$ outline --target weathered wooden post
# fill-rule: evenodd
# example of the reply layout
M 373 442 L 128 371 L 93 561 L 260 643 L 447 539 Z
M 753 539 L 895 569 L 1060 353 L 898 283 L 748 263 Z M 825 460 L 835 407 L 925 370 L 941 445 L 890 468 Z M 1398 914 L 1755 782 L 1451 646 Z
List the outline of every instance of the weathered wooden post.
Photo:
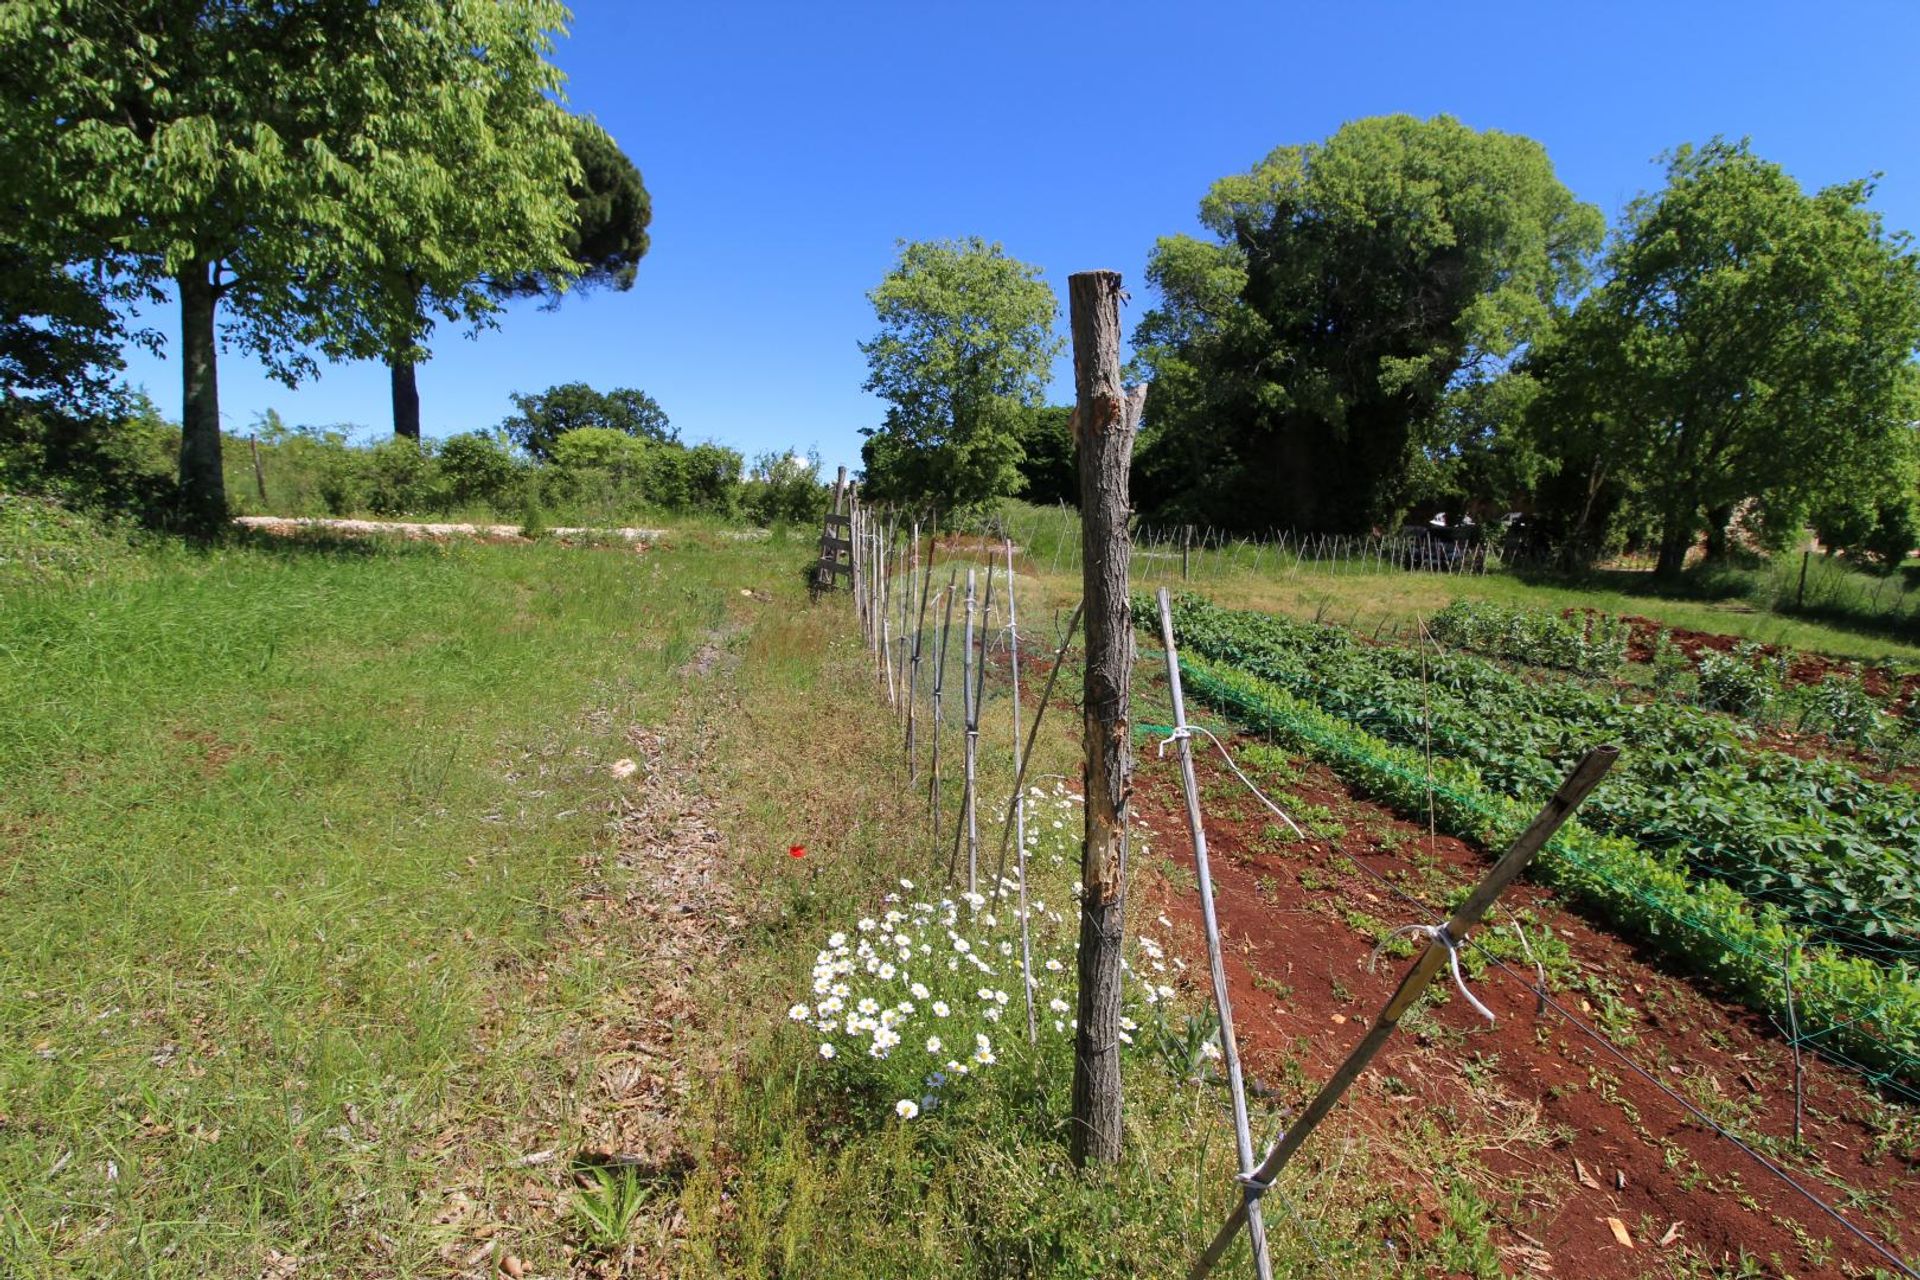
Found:
M 1122 1092 L 1120 1071 L 1123 922 L 1128 842 L 1127 811 L 1132 767 L 1129 694 L 1134 639 L 1128 595 L 1128 476 L 1132 448 L 1146 394 L 1145 387 L 1124 389 L 1119 368 L 1121 276 L 1109 270 L 1070 275 L 1069 289 L 1076 399 L 1074 416 L 1081 504 L 1086 653 L 1083 684 L 1085 829 L 1081 881 L 1077 1016 L 1069 1152 L 1076 1165 L 1117 1162 L 1122 1147 Z

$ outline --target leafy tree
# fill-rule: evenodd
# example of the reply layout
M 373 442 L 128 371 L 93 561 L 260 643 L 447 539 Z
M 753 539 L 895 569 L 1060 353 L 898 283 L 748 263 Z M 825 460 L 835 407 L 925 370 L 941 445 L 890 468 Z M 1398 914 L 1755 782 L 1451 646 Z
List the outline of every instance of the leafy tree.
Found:
M 1411 493 L 1422 447 L 1443 455 L 1449 398 L 1499 374 L 1586 281 L 1586 259 L 1601 243 L 1603 219 L 1560 184 L 1540 144 L 1516 135 L 1475 131 L 1448 117 L 1389 116 L 1350 122 L 1323 143 L 1279 148 L 1249 172 L 1219 180 L 1201 204 L 1201 222 L 1214 238 L 1170 237 L 1157 242 L 1147 271 L 1162 303 L 1144 317 L 1134 337 L 1138 363 L 1154 385 L 1141 450 L 1139 501 L 1154 513 L 1240 527 L 1358 530 L 1389 519 Z
M 1903 235 L 1889 236 L 1866 204 L 1872 185 L 1858 180 L 1808 194 L 1781 168 L 1754 155 L 1747 144 L 1716 140 L 1700 148 L 1682 147 L 1667 157 L 1667 186 L 1632 203 L 1608 253 L 1606 282 L 1584 300 L 1539 362 L 1554 420 L 1547 430 L 1583 435 L 1586 455 L 1612 468 L 1654 513 L 1659 525 L 1658 573 L 1675 574 L 1704 526 L 1713 549 L 1737 505 L 1756 499 L 1763 527 L 1778 542 L 1795 535 L 1811 511 L 1843 495 L 1882 491 L 1886 461 L 1910 420 L 1901 402 L 1920 334 L 1920 267 Z
M 868 431 L 863 453 L 869 494 L 906 501 L 934 501 L 949 510 L 970 508 L 1015 491 L 1020 482 L 1018 433 L 1022 411 L 1039 404 L 1053 360 L 1064 344 L 1052 334 L 1058 303 L 1038 268 L 1008 257 L 1002 246 L 975 239 L 902 243 L 896 265 L 869 296 L 881 326 L 875 337 L 859 345 L 870 366 L 864 388 L 890 403 L 882 427 Z
M 1078 475 L 1075 446 L 1070 429 L 1072 406 L 1045 405 L 1025 411 L 1019 416 L 1017 437 L 1022 456 L 1017 465 L 1023 482 L 1019 493 L 1030 502 L 1045 505 L 1064 503 L 1077 508 L 1079 501 Z
M 455 6 L 420 0 L 277 4 L 259 0 L 125 0 L 111 5 L 19 0 L 0 11 L 0 167 L 39 246 L 77 251 L 113 279 L 151 294 L 170 283 L 179 296 L 184 400 L 179 476 L 189 520 L 210 527 L 225 518 L 216 363 L 218 330 L 290 383 L 314 369 L 316 353 L 335 358 L 379 353 L 404 321 L 405 300 L 385 286 L 380 269 L 395 246 L 409 246 L 408 269 L 442 312 L 478 320 L 497 305 L 479 280 L 525 270 L 565 270 L 573 161 L 564 131 L 553 128 L 560 75 L 544 58 L 566 12 L 555 0 L 488 0 Z
M 548 308 L 557 307 L 566 293 L 604 287 L 623 292 L 632 287 L 639 262 L 650 246 L 651 199 L 638 169 L 604 130 L 592 120 L 565 116 L 579 177 L 567 186 L 574 214 L 564 242 L 570 266 L 565 272 L 533 270 L 487 280 L 487 288 L 499 299 L 543 297 Z M 388 356 L 395 436 L 420 439 L 420 407 L 416 360 L 424 354 L 421 344 L 433 328 L 420 289 L 409 274 L 399 286 L 413 294 L 412 329 L 397 340 Z
M 656 443 L 673 443 L 678 440 L 662 407 L 651 397 L 638 389 L 618 388 L 603 394 L 582 381 L 552 386 L 545 392 L 532 394 L 514 393 L 511 397 L 517 411 L 500 424 L 509 437 L 536 459 L 545 460 L 556 456 L 556 444 L 565 433 L 585 428 L 597 428 Z
M 817 523 L 824 514 L 830 497 L 829 489 L 820 480 L 821 461 L 818 453 L 811 451 L 804 456 L 793 452 L 768 452 L 755 457 L 746 483 L 743 507 L 758 524 L 768 526 L 780 523 Z

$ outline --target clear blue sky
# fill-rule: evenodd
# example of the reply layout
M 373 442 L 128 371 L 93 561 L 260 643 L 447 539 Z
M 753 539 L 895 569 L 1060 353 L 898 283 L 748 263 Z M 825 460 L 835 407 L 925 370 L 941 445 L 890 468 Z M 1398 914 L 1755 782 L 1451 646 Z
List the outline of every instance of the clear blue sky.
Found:
M 865 294 L 890 266 L 895 240 L 983 235 L 1042 268 L 1063 300 L 1070 271 L 1117 268 L 1135 288 L 1128 328 L 1147 300 L 1142 269 L 1156 236 L 1194 230 L 1196 205 L 1213 179 L 1248 167 L 1275 146 L 1322 139 L 1348 119 L 1387 112 L 1440 113 L 1541 140 L 1570 189 L 1614 218 L 1627 199 L 1660 181 L 1653 157 L 1680 142 L 1744 134 L 1809 188 L 1880 171 L 1876 205 L 1892 228 L 1920 231 L 1920 2 L 1591 4 L 1355 3 L 642 5 L 625 0 L 577 0 L 572 34 L 557 51 L 574 109 L 595 115 L 639 165 L 656 202 L 652 248 L 630 293 L 571 298 L 555 313 L 522 304 L 476 341 L 443 331 L 420 378 L 425 429 L 435 437 L 498 423 L 511 393 L 574 380 L 650 391 L 688 439 L 712 438 L 748 452 L 817 445 L 828 463 L 858 465 L 859 428 L 879 421 L 855 343 L 874 329 Z M 358 423 L 369 438 L 390 423 L 384 369 L 336 365 L 296 391 L 270 381 L 238 351 L 223 354 L 220 389 L 226 426 L 241 430 L 269 405 L 296 423 Z M 134 352 L 129 373 L 173 417 L 180 410 L 179 363 Z M 172 334 L 178 315 L 165 308 L 147 318 Z M 1055 398 L 1072 394 L 1064 360 L 1056 371 Z

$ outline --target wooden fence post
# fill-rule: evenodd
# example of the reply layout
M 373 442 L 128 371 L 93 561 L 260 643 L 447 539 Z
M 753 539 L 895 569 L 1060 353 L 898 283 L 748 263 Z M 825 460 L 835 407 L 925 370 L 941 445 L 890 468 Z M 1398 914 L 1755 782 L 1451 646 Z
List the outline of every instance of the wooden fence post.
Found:
M 1075 414 L 1081 511 L 1086 648 L 1083 688 L 1085 833 L 1082 860 L 1076 1030 L 1069 1154 L 1076 1165 L 1118 1162 L 1122 1145 L 1122 1085 L 1120 1072 L 1123 923 L 1128 844 L 1127 813 L 1132 767 L 1129 687 L 1133 654 L 1133 628 L 1128 596 L 1129 536 L 1128 478 L 1132 447 L 1146 396 L 1146 387 L 1123 388 L 1119 359 L 1121 278 L 1118 272 L 1098 271 L 1070 275 L 1069 292 L 1076 398 Z

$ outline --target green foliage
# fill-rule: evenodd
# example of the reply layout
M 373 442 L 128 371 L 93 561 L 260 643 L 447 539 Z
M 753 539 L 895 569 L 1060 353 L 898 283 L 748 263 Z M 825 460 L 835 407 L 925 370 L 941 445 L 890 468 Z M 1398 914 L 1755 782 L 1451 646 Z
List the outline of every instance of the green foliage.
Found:
M 770 527 L 777 524 L 817 524 L 823 516 L 831 499 L 831 489 L 820 481 L 820 456 L 814 451 L 803 457 L 795 453 L 768 452 L 756 457 L 742 491 L 740 507 L 757 524 Z
M 883 426 L 868 431 L 863 453 L 868 494 L 905 503 L 936 503 L 948 511 L 973 510 L 1018 488 L 1021 414 L 1039 403 L 1054 359 L 1064 344 L 1052 334 L 1058 303 L 1038 268 L 1008 257 L 1000 245 L 975 238 L 958 241 L 901 243 L 897 264 L 869 295 L 881 327 L 875 337 L 860 344 L 870 368 L 864 388 L 890 403 Z
M 1808 194 L 1778 166 L 1754 156 L 1747 144 L 1717 140 L 1669 156 L 1666 188 L 1632 203 L 1607 255 L 1607 280 L 1528 361 L 1545 388 L 1541 410 L 1542 447 L 1572 472 L 1607 477 L 1637 495 L 1660 525 L 1660 571 L 1673 575 L 1702 527 L 1716 536 L 1737 504 L 1758 498 L 1763 530 L 1776 542 L 1791 541 L 1810 512 L 1851 491 L 1884 495 L 1888 459 L 1912 449 L 1904 434 L 1912 352 L 1920 345 L 1920 267 L 1903 235 L 1889 235 L 1866 205 L 1872 185 L 1858 180 Z
M 55 497 L 74 507 L 132 516 L 148 524 L 166 523 L 176 508 L 177 493 L 171 473 L 171 454 L 178 449 L 178 428 L 164 420 L 150 400 L 136 393 L 115 411 L 103 406 L 89 413 L 48 404 L 11 406 L 13 412 L 0 411 L 0 490 Z
M 112 307 L 115 292 L 104 281 L 70 269 L 59 252 L 28 247 L 27 228 L 10 225 L 19 208 L 10 200 L 0 211 L 0 424 L 38 405 L 84 414 L 111 413 L 123 407 L 112 379 L 124 366 L 120 345 L 130 338 L 151 346 L 155 336 L 145 331 L 129 336 L 121 317 Z
M 1024 411 L 1020 416 L 1017 436 L 1022 456 L 1017 466 L 1023 482 L 1019 495 L 1026 501 L 1038 505 L 1064 504 L 1078 508 L 1079 494 L 1076 451 L 1069 425 L 1073 410 L 1071 406 L 1046 405 Z
M 455 508 L 482 506 L 500 510 L 511 509 L 522 480 L 521 467 L 493 433 L 473 432 L 447 438 L 438 445 L 437 460 L 441 482 L 449 504 Z
M 638 440 L 669 444 L 677 439 L 664 410 L 652 397 L 637 389 L 619 388 L 603 393 L 583 382 L 555 385 L 540 393 L 514 393 L 511 397 L 517 411 L 500 424 L 506 435 L 535 459 L 545 460 L 555 456 L 556 443 L 568 432 L 588 428 L 623 434 Z
M 1620 744 L 1623 758 L 1583 811 L 1588 825 L 1632 837 L 1693 875 L 1716 878 L 1746 896 L 1765 900 L 1835 945 L 1910 969 L 1920 960 L 1920 826 L 1909 787 L 1873 782 L 1840 763 L 1747 748 L 1733 724 L 1708 712 L 1667 702 L 1635 703 L 1608 689 L 1529 680 L 1474 657 L 1362 646 L 1338 629 L 1222 610 L 1185 597 L 1176 611 L 1176 633 L 1183 647 L 1285 686 L 1328 711 L 1396 744 L 1437 753 L 1471 767 L 1486 786 L 1524 801 L 1547 795 L 1574 758 L 1597 741 Z M 1756 670 L 1740 657 L 1726 662 L 1745 676 Z M 1702 665 L 1703 697 L 1718 686 Z
M 127 560 L 134 542 L 127 528 L 90 513 L 73 510 L 54 500 L 0 492 L 0 594 L 47 586 L 82 582 Z
M 590 1185 L 574 1192 L 570 1205 L 573 1216 L 582 1225 L 588 1246 L 601 1250 L 615 1249 L 627 1243 L 632 1226 L 651 1197 L 651 1189 L 633 1168 L 593 1166 L 590 1172 Z
M 420 510 L 432 511 L 444 509 L 445 501 L 431 443 L 397 438 L 377 443 L 361 456 L 362 495 L 367 509 L 377 515 L 393 516 Z
M 1592 612 L 1568 618 L 1548 612 L 1507 607 L 1491 603 L 1456 599 L 1426 623 L 1433 638 L 1445 645 L 1533 665 L 1558 668 L 1586 675 L 1603 675 L 1617 671 L 1626 661 L 1630 627 L 1619 619 Z
M 1511 412 L 1479 385 L 1496 378 L 1516 351 L 1539 334 L 1586 277 L 1585 259 L 1599 244 L 1604 225 L 1598 211 L 1577 201 L 1557 179 L 1542 147 L 1525 137 L 1470 129 L 1450 117 L 1389 116 L 1351 122 L 1322 143 L 1278 148 L 1249 172 L 1219 180 L 1200 206 L 1210 242 L 1182 236 L 1159 240 L 1147 269 L 1162 302 L 1142 320 L 1134 339 L 1139 362 L 1154 381 L 1141 467 L 1141 502 L 1152 514 L 1242 529 L 1271 527 L 1359 532 L 1388 519 L 1409 494 L 1409 471 L 1422 446 L 1442 445 L 1450 403 L 1474 421 Z
M 574 161 L 554 102 L 562 78 L 544 58 L 566 11 L 552 0 L 497 0 L 451 7 L 428 0 L 391 0 L 376 6 L 244 5 L 141 0 L 107 6 L 23 0 L 0 15 L 0 165 L 8 173 L 10 201 L 38 251 L 92 264 L 135 291 L 173 283 L 182 303 L 182 366 L 186 384 L 180 479 L 194 518 L 211 526 L 224 515 L 216 367 L 216 307 L 225 302 L 227 337 L 289 382 L 313 371 L 316 358 L 385 354 L 397 333 L 416 333 L 419 297 L 444 317 L 482 322 L 498 305 L 479 281 L 490 274 L 565 269 Z
M 1747 643 L 1736 646 L 1731 654 L 1712 651 L 1703 654 L 1698 666 L 1696 699 L 1703 706 L 1751 719 L 1764 720 L 1771 709 L 1780 701 L 1785 689 L 1785 664 L 1776 659 L 1769 659 L 1758 645 Z

